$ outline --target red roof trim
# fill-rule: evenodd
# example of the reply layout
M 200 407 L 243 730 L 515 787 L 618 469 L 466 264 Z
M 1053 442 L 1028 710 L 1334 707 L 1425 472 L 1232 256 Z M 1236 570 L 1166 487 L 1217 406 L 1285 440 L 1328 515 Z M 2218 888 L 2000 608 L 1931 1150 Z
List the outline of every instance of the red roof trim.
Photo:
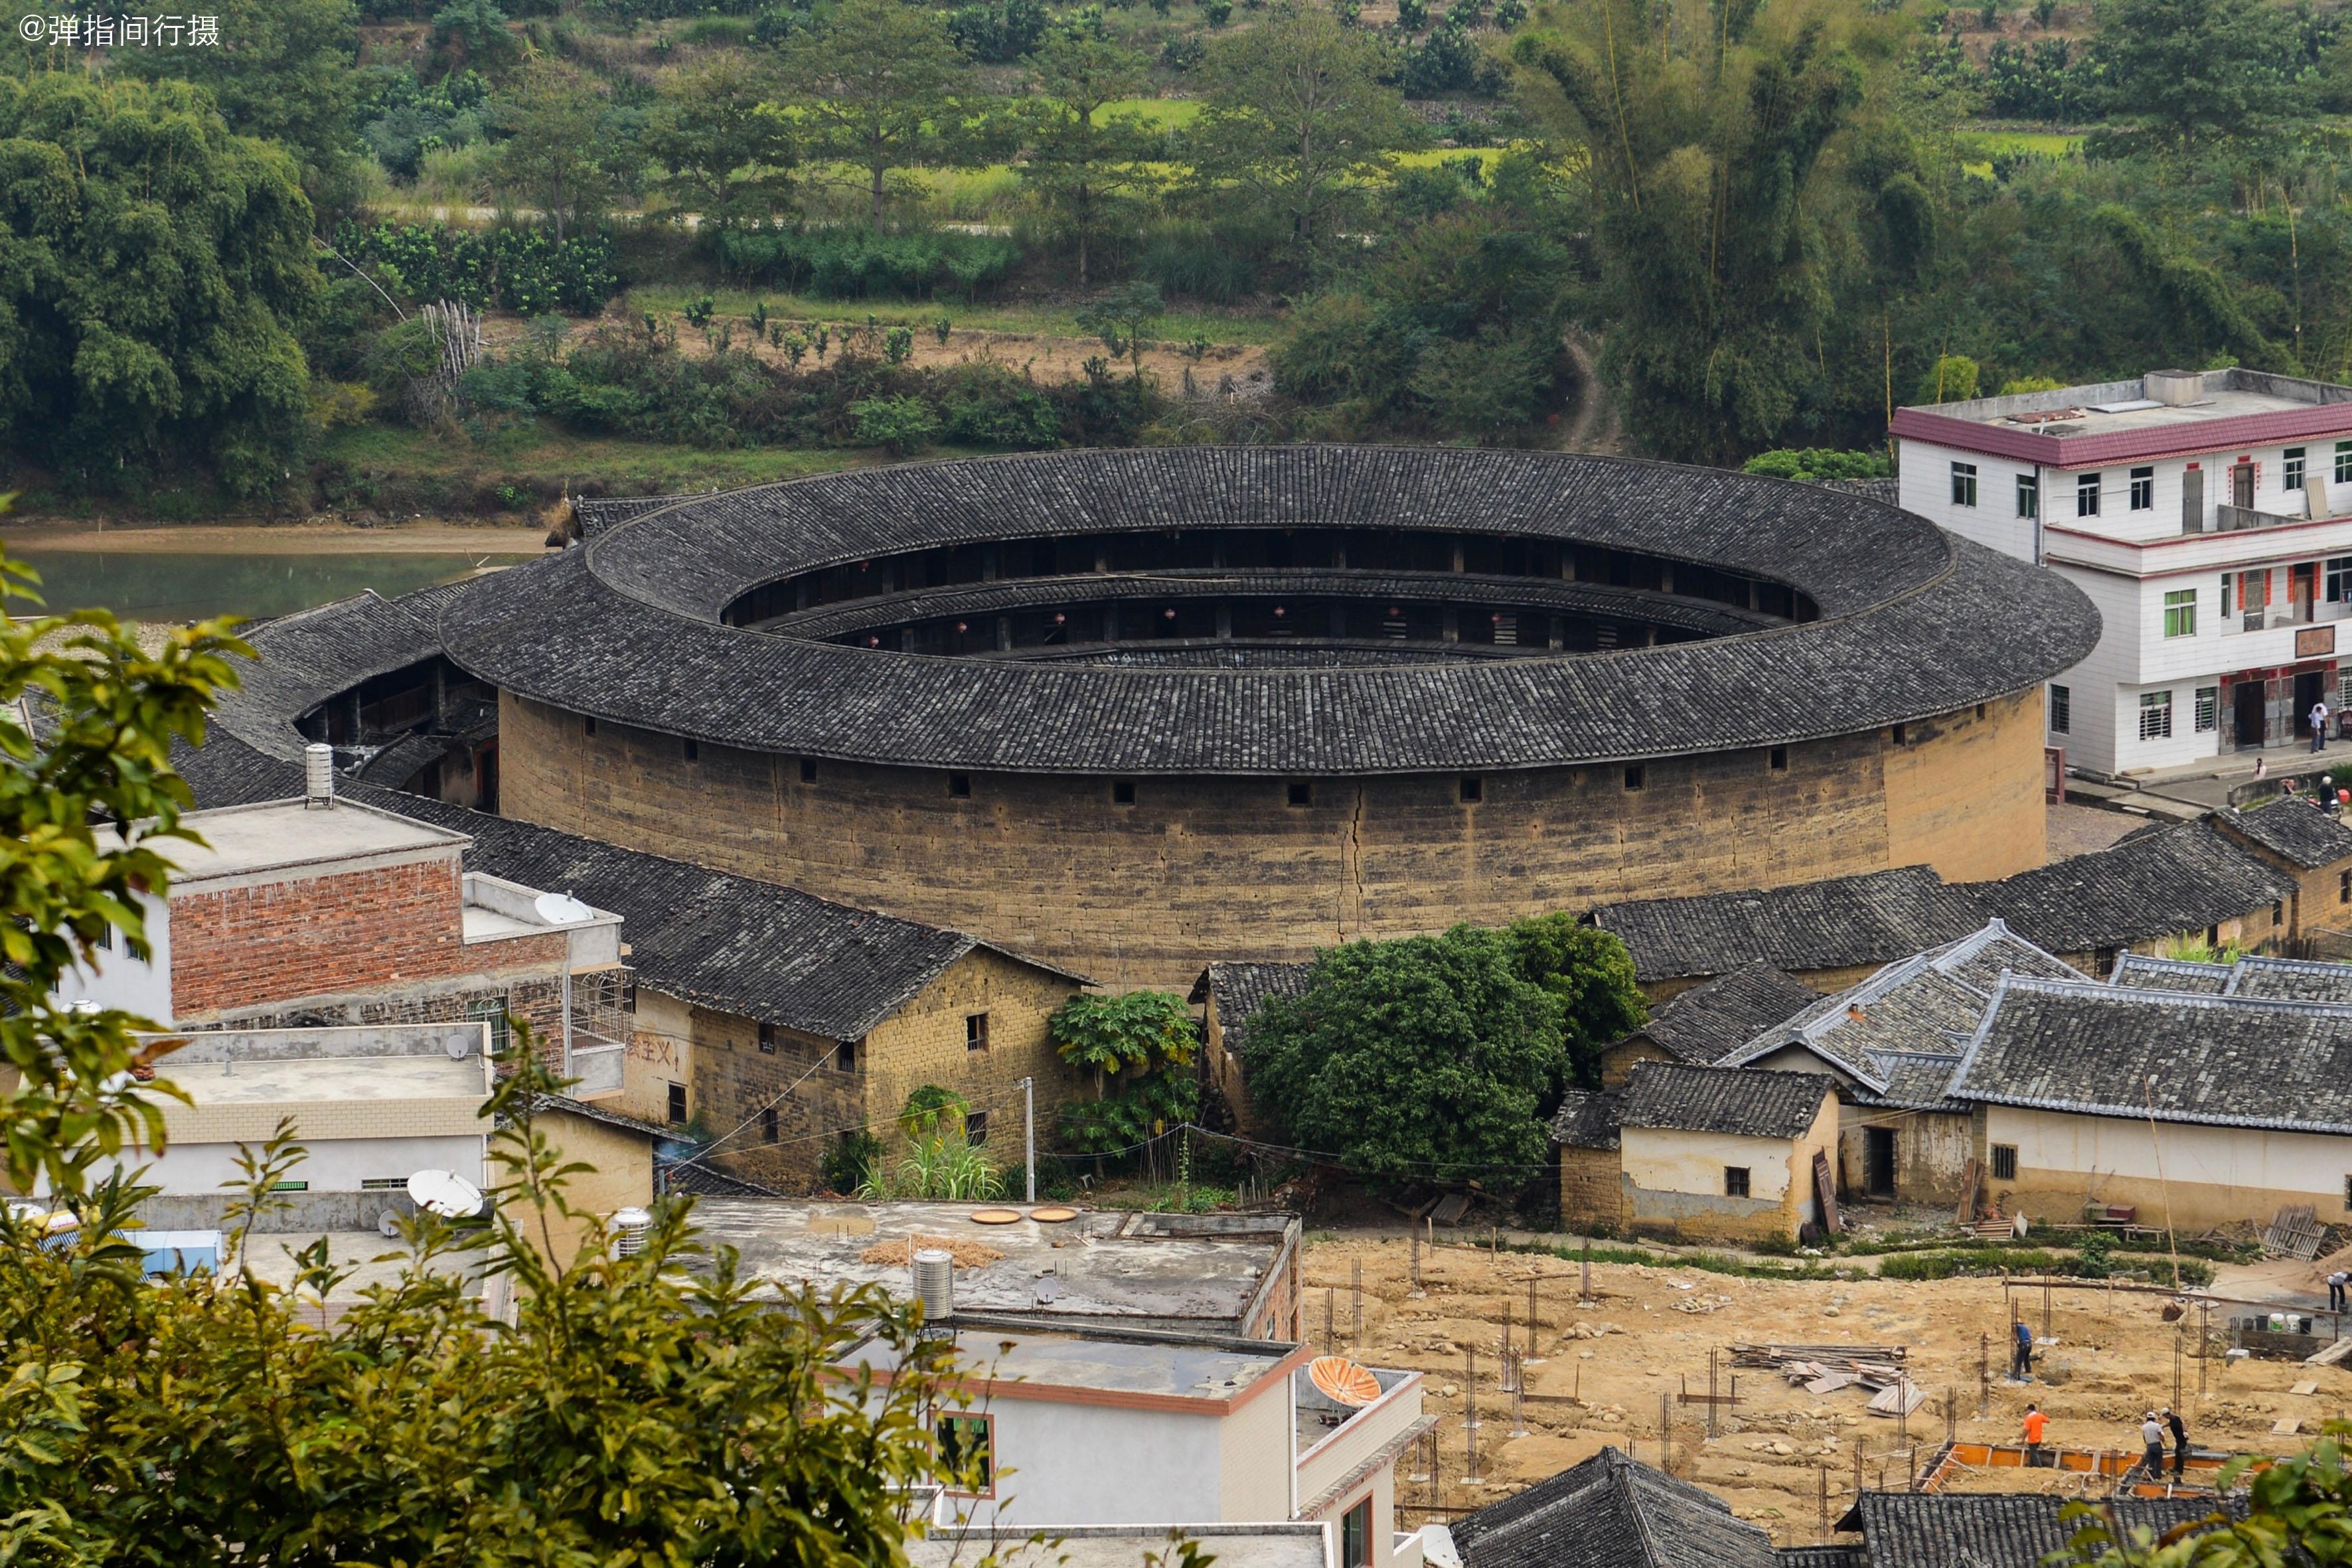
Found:
M 2087 469 L 2158 458 L 2210 455 L 2273 444 L 2298 437 L 2352 437 L 2352 402 L 2305 406 L 2187 425 L 2101 435 L 2051 436 L 2018 426 L 1983 424 L 1913 408 L 1898 409 L 1889 426 L 1894 436 L 1977 453 L 2060 468 Z

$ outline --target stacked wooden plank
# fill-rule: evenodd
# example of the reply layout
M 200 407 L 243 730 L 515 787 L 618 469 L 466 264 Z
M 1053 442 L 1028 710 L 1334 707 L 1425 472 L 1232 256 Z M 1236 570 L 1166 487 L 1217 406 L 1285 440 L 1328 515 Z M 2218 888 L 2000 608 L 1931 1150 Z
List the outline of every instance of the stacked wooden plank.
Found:
M 1769 1368 L 1817 1396 L 1857 1385 L 1873 1394 L 1870 1408 L 1876 1414 L 1897 1414 L 1895 1399 L 1903 1399 L 1902 1412 L 1916 1409 L 1925 1397 L 1905 1374 L 1907 1346 L 1734 1344 L 1732 1352 L 1734 1366 Z
M 2317 1222 L 2313 1205 L 2283 1205 L 2263 1236 L 2263 1245 L 2266 1255 L 2274 1258 L 2288 1257 L 2308 1261 L 2316 1258 L 2326 1234 L 2326 1228 Z

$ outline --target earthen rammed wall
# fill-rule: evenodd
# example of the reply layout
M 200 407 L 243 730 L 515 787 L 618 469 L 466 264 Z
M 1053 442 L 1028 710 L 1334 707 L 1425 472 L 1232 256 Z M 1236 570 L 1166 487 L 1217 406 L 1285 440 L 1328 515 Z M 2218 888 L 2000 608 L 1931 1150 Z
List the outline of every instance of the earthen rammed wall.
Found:
M 1906 727 L 1789 745 L 1781 770 L 1766 749 L 1648 761 L 1633 790 L 1622 763 L 1482 774 L 1469 801 L 1459 773 L 1308 781 L 1310 800 L 1293 805 L 1282 778 L 1139 777 L 1122 804 L 1110 779 L 972 773 L 960 795 L 948 771 L 817 761 L 804 781 L 802 760 L 701 743 L 690 762 L 679 739 L 576 715 L 506 695 L 501 701 L 502 811 L 509 816 L 778 882 L 914 920 L 951 926 L 1076 969 L 1108 985 L 1185 988 L 1211 959 L 1302 960 L 1339 940 L 1404 935 L 1609 901 L 1782 884 L 1926 862 L 1955 881 L 2000 876 L 2040 864 L 2045 853 L 2038 690 Z

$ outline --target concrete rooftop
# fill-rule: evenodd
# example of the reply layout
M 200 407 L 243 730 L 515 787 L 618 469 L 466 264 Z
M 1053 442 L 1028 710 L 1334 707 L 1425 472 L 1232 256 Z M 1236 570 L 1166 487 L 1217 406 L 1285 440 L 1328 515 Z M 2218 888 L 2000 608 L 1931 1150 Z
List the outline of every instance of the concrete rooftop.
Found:
M 191 1061 L 175 1065 L 168 1058 L 158 1064 L 158 1074 L 184 1090 L 197 1106 L 257 1103 L 459 1099 L 478 1101 L 487 1097 L 484 1064 L 479 1055 L 454 1060 L 445 1056 L 334 1057 L 284 1059 L 237 1059 L 226 1064 Z
M 1922 407 L 1919 411 L 1985 425 L 2013 425 L 2059 435 L 2119 433 L 2155 429 L 2302 409 L 2311 405 L 2300 399 L 2237 388 L 2209 390 L 2194 403 L 2179 405 L 2129 406 L 2101 413 L 2092 404 L 2129 405 L 2144 400 L 2116 395 L 2113 385 L 2095 385 Z M 2018 420 L 2016 415 L 2066 414 L 2064 421 Z
M 1282 1342 L 1189 1341 L 1171 1336 L 1024 1330 L 1016 1328 L 972 1327 L 956 1332 L 957 1361 L 969 1377 L 995 1384 L 1019 1384 L 1024 1391 L 1055 1389 L 1225 1402 L 1234 1399 L 1270 1373 L 1297 1347 Z M 898 1360 L 887 1345 L 854 1356 L 847 1364 L 884 1372 L 895 1369 Z M 1023 1397 L 1051 1397 L 1024 1392 Z
M 880 1284 L 901 1299 L 912 1296 L 909 1270 L 904 1263 L 865 1263 L 860 1255 L 878 1243 L 919 1236 L 977 1242 L 1005 1255 L 996 1262 L 954 1271 L 957 1311 L 1149 1321 L 1166 1326 L 1195 1325 L 1209 1331 L 1234 1331 L 1256 1295 L 1263 1277 L 1280 1258 L 1287 1216 L 1259 1216 L 1263 1228 L 1221 1237 L 1192 1234 L 1220 1216 L 1176 1216 L 1092 1210 L 1065 1223 L 976 1224 L 969 1216 L 974 1208 L 993 1205 L 904 1203 L 829 1204 L 782 1199 L 707 1198 L 698 1201 L 693 1215 L 710 1245 L 737 1247 L 745 1276 L 790 1289 Z
M 1364 1407 L 1343 1405 L 1317 1389 L 1306 1366 L 1292 1373 L 1295 1452 L 1303 1455 L 1363 1412 Z M 1366 1366 L 1384 1395 L 1416 1375 L 1409 1371 L 1387 1370 Z
M 467 837 L 341 799 L 331 808 L 312 809 L 298 799 L 184 814 L 180 821 L 205 839 L 203 847 L 174 839 L 157 841 L 156 850 L 175 866 L 173 888 L 215 879 L 441 850 L 455 853 L 469 841 Z M 101 848 L 112 836 L 110 829 L 100 834 Z
M 1048 1541 L 1033 1541 L 1034 1531 L 935 1529 L 925 1538 L 908 1540 L 905 1545 L 912 1568 L 958 1568 L 990 1556 L 1003 1568 L 1139 1568 L 1148 1554 L 1171 1555 L 1167 1527 L 1063 1526 L 1047 1529 Z M 1223 1568 L 1327 1568 L 1327 1529 L 1318 1522 L 1193 1523 L 1182 1526 L 1182 1536 L 1198 1543 Z

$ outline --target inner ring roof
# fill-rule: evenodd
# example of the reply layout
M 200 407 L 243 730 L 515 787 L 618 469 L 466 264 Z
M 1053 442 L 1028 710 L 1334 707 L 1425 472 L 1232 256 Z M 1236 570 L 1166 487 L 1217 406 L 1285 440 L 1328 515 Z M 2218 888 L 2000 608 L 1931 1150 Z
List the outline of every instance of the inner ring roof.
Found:
M 1439 449 L 1305 446 L 1071 452 L 902 465 L 688 499 L 620 525 L 584 546 L 478 581 L 441 603 L 439 633 L 453 661 L 516 695 L 634 726 L 757 751 L 928 767 L 1073 773 L 1345 774 L 1555 766 L 1775 744 L 1926 717 L 2026 689 L 2079 661 L 2096 640 L 2099 618 L 2084 595 L 2051 574 L 1954 538 L 1917 516 L 1849 492 L 1723 471 L 1586 456 Z M 845 647 L 720 624 L 723 608 L 762 582 L 904 551 L 1012 538 L 1220 527 L 1406 528 L 1525 535 L 1633 551 L 1781 581 L 1812 597 L 1821 619 L 1684 644 L 1481 662 L 1324 668 L 1132 668 L 967 659 Z

